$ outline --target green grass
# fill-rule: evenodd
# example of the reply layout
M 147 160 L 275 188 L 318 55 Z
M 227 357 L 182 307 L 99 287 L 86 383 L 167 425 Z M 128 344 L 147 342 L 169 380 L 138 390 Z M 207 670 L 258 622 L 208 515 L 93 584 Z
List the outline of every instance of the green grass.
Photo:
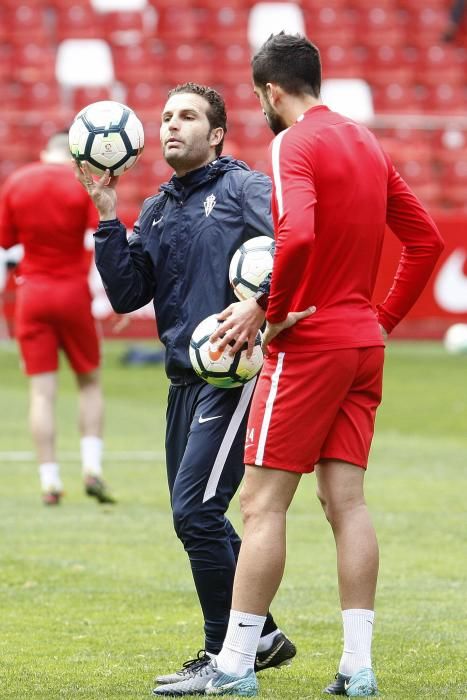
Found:
M 119 361 L 124 345 L 109 342 L 105 347 L 104 381 L 106 396 L 106 477 L 120 500 L 116 507 L 100 506 L 83 495 L 78 457 L 75 391 L 72 377 L 65 367 L 61 377 L 59 404 L 59 449 L 67 495 L 62 507 L 47 509 L 40 504 L 36 465 L 28 455 L 32 448 L 27 429 L 27 381 L 20 373 L 14 345 L 0 345 L 1 430 L 0 607 L 0 694 L 2 698 L 148 699 L 156 672 L 173 670 L 202 645 L 202 624 L 186 557 L 172 530 L 163 459 L 165 397 L 167 386 L 162 367 L 123 367 Z M 375 667 L 383 695 L 386 699 L 435 698 L 466 698 L 465 582 L 466 578 L 465 517 L 467 430 L 466 357 L 448 357 L 437 344 L 392 344 L 387 353 L 384 402 L 379 414 L 367 483 L 367 498 L 378 530 L 381 552 L 381 569 L 373 650 Z M 272 609 L 279 623 L 298 645 L 299 653 L 291 668 L 261 674 L 261 697 L 293 700 L 318 698 L 335 671 L 341 651 L 341 627 L 337 599 L 333 540 L 314 494 L 314 477 L 305 477 L 290 513 L 288 561 L 284 581 Z M 237 503 L 232 506 L 232 519 L 239 525 Z M 25 453 L 21 459 L 8 457 L 7 452 Z

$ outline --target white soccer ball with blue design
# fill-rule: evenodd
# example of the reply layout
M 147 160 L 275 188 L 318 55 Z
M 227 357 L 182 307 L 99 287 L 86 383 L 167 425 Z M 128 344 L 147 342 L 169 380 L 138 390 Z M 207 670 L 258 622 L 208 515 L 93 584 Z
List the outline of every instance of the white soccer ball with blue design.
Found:
M 244 242 L 233 255 L 229 268 L 229 279 L 234 292 L 238 299 L 244 300 L 253 296 L 258 290 L 261 284 L 272 271 L 274 251 L 275 244 L 273 239 L 267 236 L 258 236 Z
M 467 324 L 458 323 L 449 327 L 444 336 L 444 346 L 447 352 L 451 354 L 467 354 Z
M 88 162 L 93 173 L 101 175 L 106 169 L 110 170 L 111 175 L 119 176 L 134 166 L 144 147 L 144 132 L 142 124 L 132 109 L 125 105 L 114 101 L 101 101 L 88 105 L 77 114 L 69 130 L 69 143 L 70 151 L 74 159 L 79 162 L 84 161 Z
M 210 343 L 209 339 L 220 324 L 215 313 L 203 320 L 195 329 L 190 340 L 189 355 L 193 368 L 197 374 L 210 384 L 222 388 L 230 388 L 242 386 L 252 379 L 261 369 L 263 362 L 263 353 L 261 347 L 262 336 L 260 330 L 257 334 L 253 351 L 251 358 L 247 358 L 246 351 L 246 346 L 233 356 L 229 354 L 227 349 L 222 353 L 217 350 L 217 346 Z

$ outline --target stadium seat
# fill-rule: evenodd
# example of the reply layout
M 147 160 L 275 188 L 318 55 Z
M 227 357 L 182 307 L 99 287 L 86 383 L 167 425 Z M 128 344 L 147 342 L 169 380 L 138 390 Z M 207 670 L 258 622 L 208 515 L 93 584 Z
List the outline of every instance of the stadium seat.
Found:
M 358 63 L 353 49 L 349 46 L 335 45 L 331 45 L 326 47 L 321 51 L 323 79 L 347 79 L 360 78 L 364 76 L 364 66 Z
M 215 78 L 216 82 L 223 83 L 234 86 L 238 83 L 243 83 L 251 80 L 251 65 L 250 67 L 251 55 L 250 49 L 245 36 L 243 42 L 224 43 L 222 36 L 215 38 L 212 44 L 214 53 L 213 56 L 213 64 L 215 68 Z
M 148 5 L 147 0 L 90 0 L 90 3 L 96 12 L 108 13 L 109 12 L 124 13 L 128 12 L 130 13 L 143 11 Z
M 158 81 L 152 81 L 150 82 L 141 82 L 134 84 L 127 84 L 126 97 L 126 103 L 139 113 L 145 110 L 149 111 L 155 109 L 158 115 L 167 98 L 167 94 L 169 90 L 174 85 L 163 84 Z
M 322 86 L 322 98 L 324 103 L 331 109 L 359 122 L 364 123 L 370 122 L 373 118 L 374 114 L 372 94 L 369 85 L 364 80 L 358 79 L 324 79 Z
M 283 30 L 289 33 L 305 34 L 305 23 L 303 14 L 300 7 L 297 4 L 289 2 L 259 2 L 253 6 L 250 11 L 248 23 L 248 40 L 253 52 L 257 50 L 272 33 L 278 33 Z
M 14 49 L 13 45 L 1 42 L 0 43 L 0 82 L 7 81 L 11 80 L 13 68 L 15 63 L 14 60 Z
M 173 3 L 169 6 L 164 8 L 160 8 L 157 30 L 157 34 L 162 40 L 170 42 L 185 42 L 194 41 L 198 39 L 204 38 L 209 25 L 206 21 L 207 13 L 199 7 L 181 7 Z
M 163 74 L 163 67 L 165 47 L 162 42 L 144 42 L 133 45 L 124 45 L 112 46 L 112 53 L 116 78 L 126 84 L 136 84 L 142 82 L 154 81 L 154 79 Z
M 11 70 L 11 76 L 15 79 L 25 83 L 44 82 L 55 82 L 55 71 L 56 51 L 52 45 L 44 45 L 43 41 L 29 42 L 24 41 L 16 43 L 13 48 L 13 64 Z
M 217 8 L 212 8 L 209 12 L 207 25 L 208 25 L 209 38 L 215 41 L 222 41 L 225 47 L 235 43 L 242 43 L 247 42 L 247 31 L 249 14 L 247 9 L 243 7 L 232 7 L 227 0 L 223 2 L 219 2 Z
M 98 39 L 67 39 L 60 44 L 57 51 L 56 64 L 56 78 L 60 85 L 66 88 L 87 87 L 106 87 L 111 86 L 114 80 L 114 71 L 111 51 L 109 46 L 105 41 Z
M 463 85 L 458 85 L 447 82 L 432 86 L 427 87 L 427 104 L 432 112 L 447 114 L 454 114 L 465 115 L 467 100 L 467 88 Z
M 71 39 L 85 38 L 94 39 L 101 36 L 106 27 L 101 27 L 102 21 L 102 16 L 94 11 L 87 3 L 78 2 L 78 0 L 73 0 L 73 4 L 68 4 L 64 3 L 56 7 L 55 11 L 56 15 L 55 20 L 55 38 L 58 43 L 68 38 Z
M 185 41 L 182 43 L 166 43 L 164 47 L 163 60 L 163 74 L 164 82 L 169 82 L 172 86 L 189 81 L 204 84 L 210 84 L 213 79 L 213 55 L 211 46 L 205 42 L 191 42 Z
M 14 7 L 10 7 L 2 18 L 9 30 L 12 37 L 21 37 L 21 41 L 28 42 L 40 42 L 44 43 L 44 39 L 51 39 L 50 25 L 47 21 L 47 16 L 44 8 L 38 5 L 30 5 L 29 3 L 23 2 Z

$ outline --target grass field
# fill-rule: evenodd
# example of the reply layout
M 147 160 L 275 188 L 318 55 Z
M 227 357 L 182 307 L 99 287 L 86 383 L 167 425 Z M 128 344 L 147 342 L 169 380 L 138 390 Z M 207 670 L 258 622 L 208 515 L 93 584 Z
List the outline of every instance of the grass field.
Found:
M 164 468 L 163 447 L 166 382 L 161 366 L 124 368 L 119 361 L 124 348 L 121 343 L 106 343 L 103 375 L 106 395 L 106 477 L 119 499 L 117 507 L 100 506 L 83 495 L 80 474 L 73 377 L 64 368 L 59 403 L 59 446 L 67 496 L 59 508 L 43 508 L 39 498 L 37 474 L 26 424 L 27 382 L 18 369 L 18 358 L 13 344 L 0 345 L 1 424 L 0 697 L 56 700 L 64 698 L 137 700 L 150 697 L 155 673 L 175 669 L 202 646 L 201 620 L 186 557 L 172 530 Z M 374 643 L 374 663 L 383 696 L 388 699 L 433 698 L 467 698 L 465 592 L 467 561 L 465 544 L 467 435 L 466 357 L 448 357 L 437 344 L 393 344 L 387 354 L 384 403 L 380 411 L 367 481 L 367 497 L 378 530 L 381 552 L 381 568 Z M 272 609 L 279 623 L 297 644 L 299 653 L 292 667 L 260 675 L 261 697 L 272 699 L 310 699 L 323 697 L 320 690 L 332 679 L 341 651 L 341 626 L 337 600 L 333 541 L 314 494 L 314 477 L 304 478 L 289 517 L 289 550 L 285 579 Z M 239 525 L 236 502 L 231 517 Z

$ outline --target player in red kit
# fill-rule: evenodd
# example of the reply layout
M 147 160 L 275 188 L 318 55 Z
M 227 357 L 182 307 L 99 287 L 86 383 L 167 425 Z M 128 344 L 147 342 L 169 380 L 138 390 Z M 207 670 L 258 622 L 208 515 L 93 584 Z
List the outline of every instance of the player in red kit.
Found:
M 396 171 L 370 130 L 324 107 L 320 99 L 321 69 L 319 50 L 304 37 L 281 34 L 269 38 L 252 60 L 254 86 L 269 125 L 276 135 L 271 147 L 272 201 L 276 247 L 269 295 L 230 306 L 220 316 L 225 322 L 212 337 L 222 348 L 233 341 L 232 353 L 267 319 L 263 342 L 268 354 L 256 388 L 248 423 L 245 456 L 247 466 L 241 497 L 244 533 L 236 574 L 229 625 L 222 650 L 212 664 L 205 694 L 255 696 L 259 690 L 253 667 L 259 632 L 282 577 L 285 563 L 286 514 L 303 473 L 316 472 L 318 497 L 335 536 L 339 589 L 344 631 L 344 648 L 336 678 L 324 691 L 329 694 L 356 697 L 377 695 L 378 689 L 370 658 L 378 564 L 378 544 L 364 498 L 364 478 L 381 392 L 385 338 L 415 302 L 428 279 L 444 246 L 434 222 Z M 384 302 L 375 309 L 371 301 L 387 224 L 404 245 L 394 283 Z
M 67 134 L 61 132 L 51 137 L 38 162 L 22 167 L 6 180 L 0 200 L 0 246 L 7 249 L 17 244 L 23 244 L 24 255 L 19 268 L 15 317 L 17 337 L 26 374 L 30 377 L 29 421 L 38 459 L 43 502 L 47 505 L 57 505 L 64 493 L 55 448 L 55 403 L 57 388 L 58 350 L 63 350 L 76 376 L 79 394 L 79 426 L 81 434 L 81 456 L 85 491 L 101 502 L 114 502 L 102 478 L 102 439 L 103 401 L 99 375 L 99 342 L 91 309 L 91 296 L 87 281 L 88 261 L 84 244 L 85 231 L 95 216 L 88 197 L 76 179 L 71 164 Z

